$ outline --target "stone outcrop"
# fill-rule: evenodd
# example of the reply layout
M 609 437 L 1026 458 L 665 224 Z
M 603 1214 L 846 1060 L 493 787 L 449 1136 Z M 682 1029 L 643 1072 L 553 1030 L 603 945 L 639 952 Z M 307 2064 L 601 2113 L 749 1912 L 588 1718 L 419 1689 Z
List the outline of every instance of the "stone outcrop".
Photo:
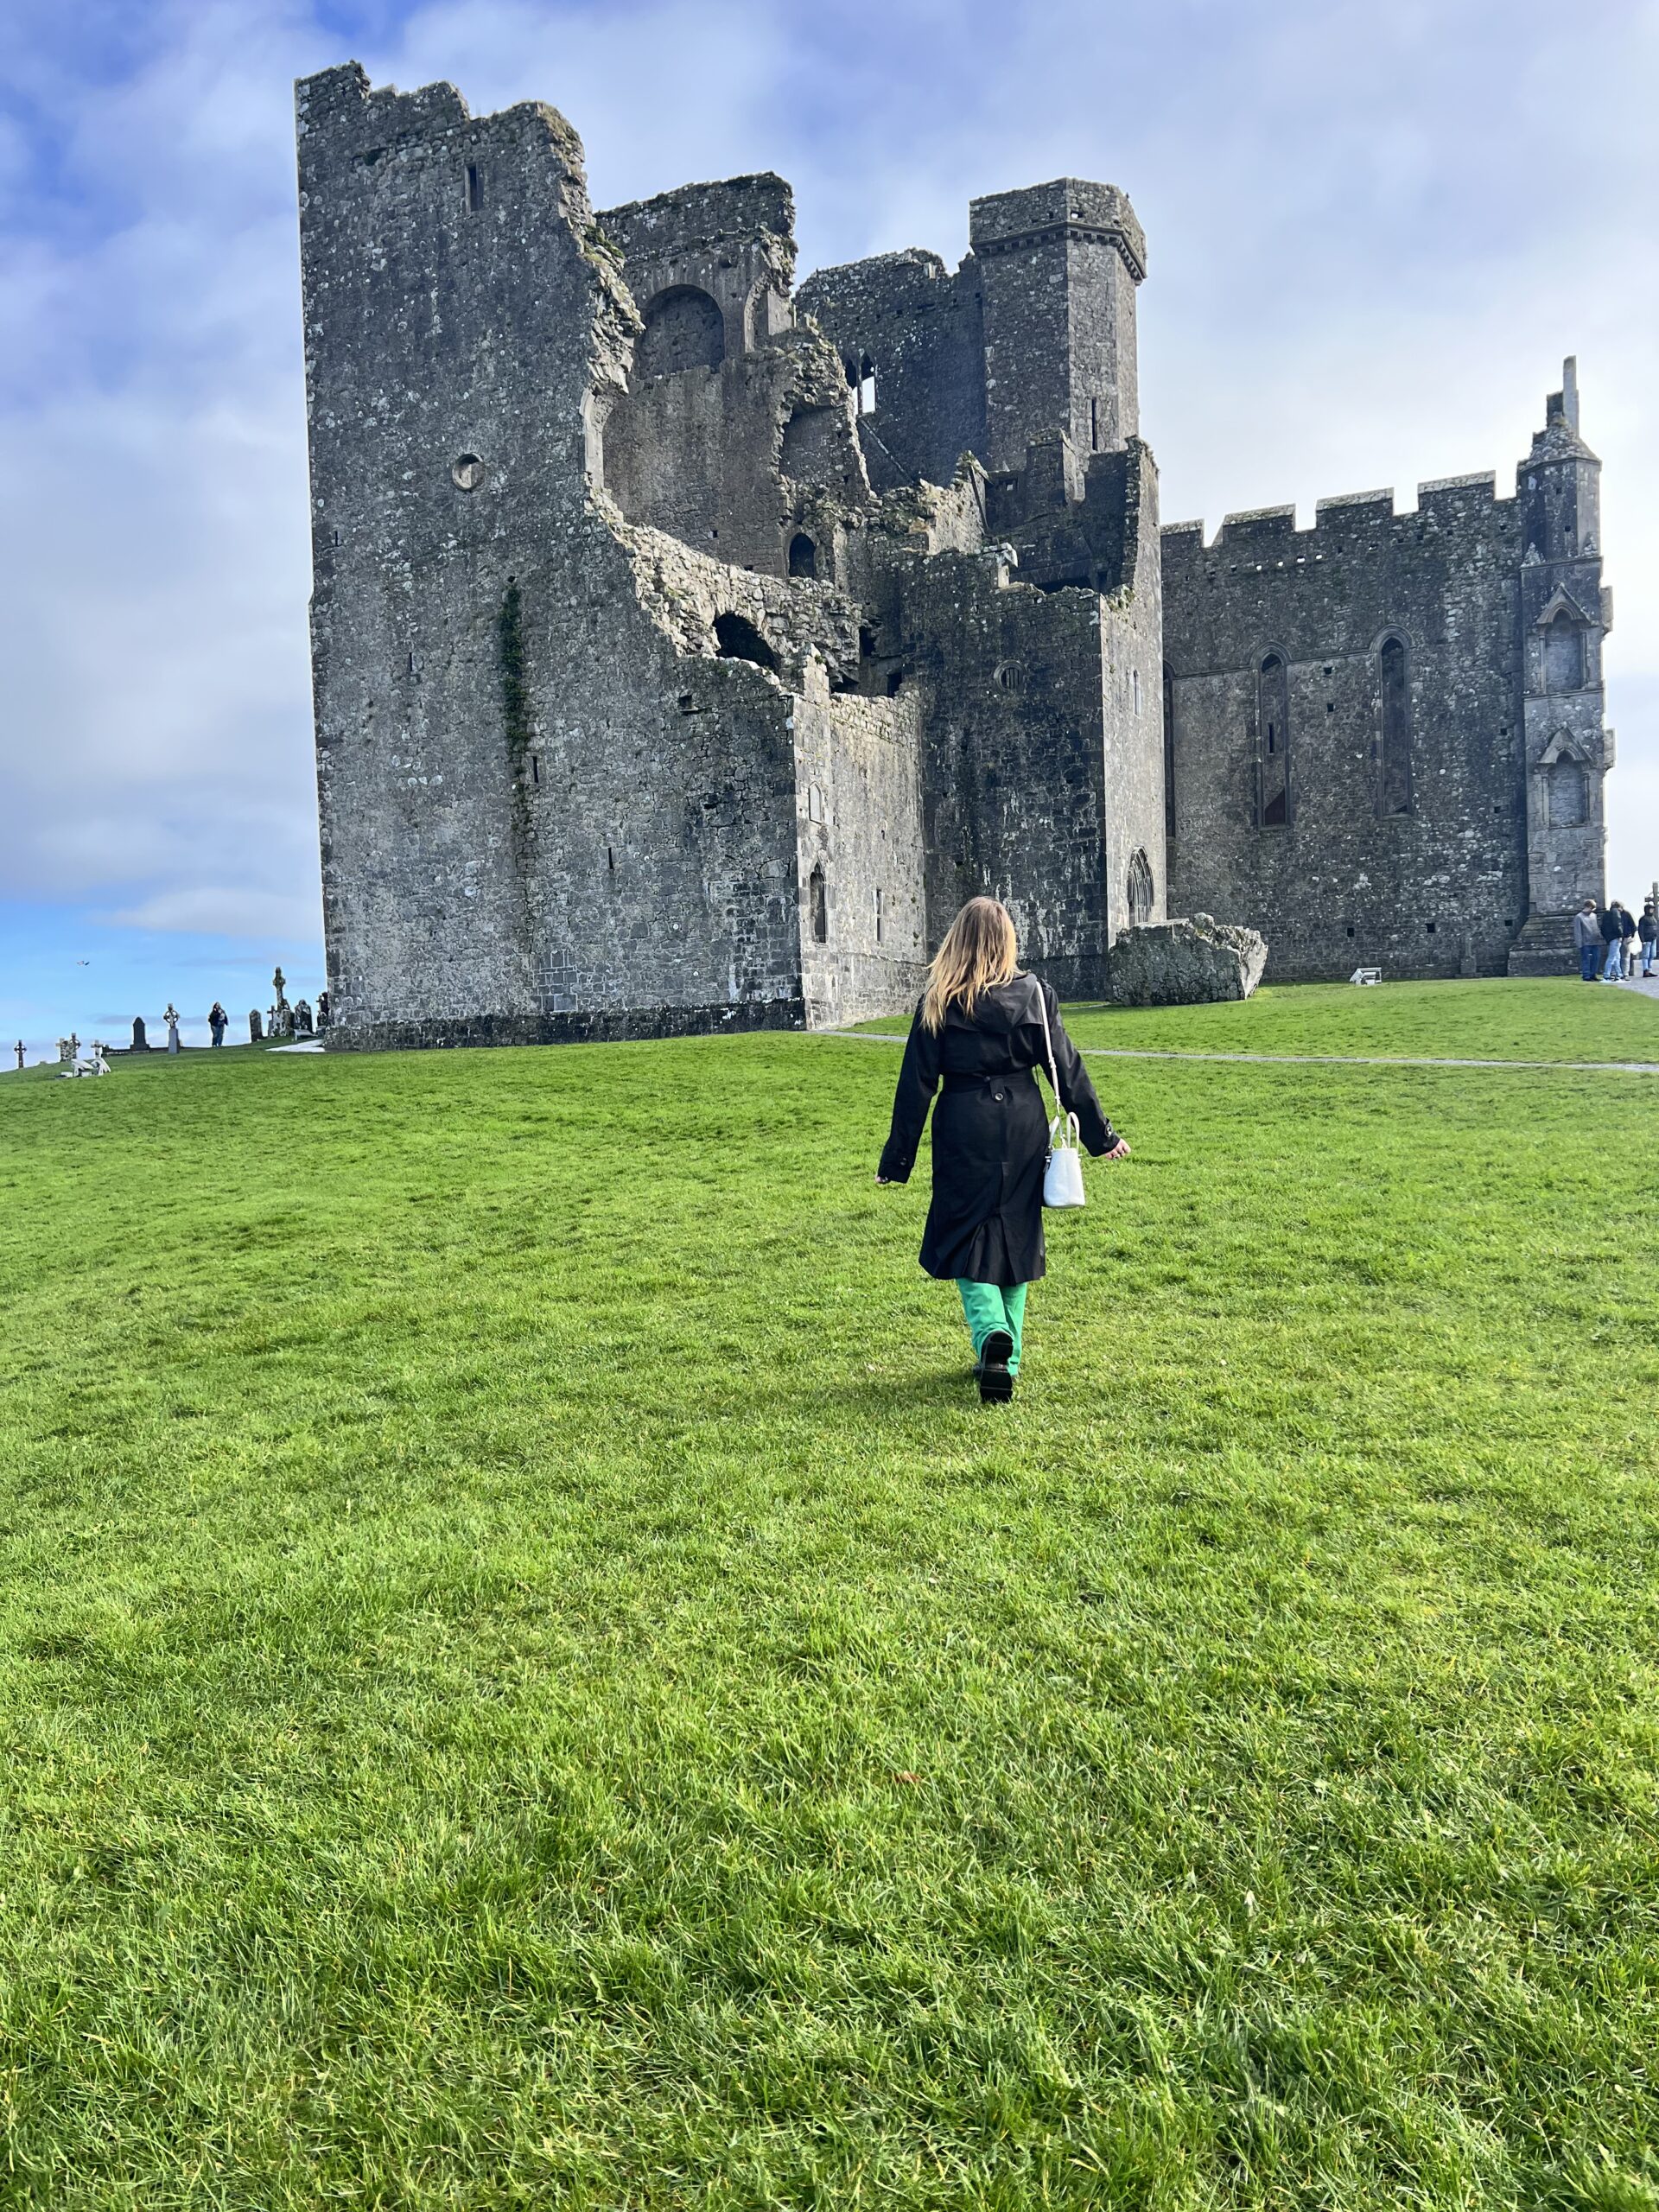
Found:
M 1207 914 L 1127 929 L 1118 934 L 1109 959 L 1109 995 L 1116 1003 L 1133 1006 L 1171 1005 L 1245 999 L 1253 993 L 1264 970 L 1268 950 L 1265 938 L 1252 929 L 1219 923 Z

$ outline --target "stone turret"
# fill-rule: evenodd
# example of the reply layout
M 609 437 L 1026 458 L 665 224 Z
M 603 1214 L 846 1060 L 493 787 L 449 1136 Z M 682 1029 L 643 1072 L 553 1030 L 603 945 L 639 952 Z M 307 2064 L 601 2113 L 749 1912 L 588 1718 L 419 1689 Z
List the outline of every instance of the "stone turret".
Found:
M 1565 362 L 1562 388 L 1547 401 L 1546 421 L 1516 474 L 1523 543 L 1519 600 L 1529 909 L 1528 925 L 1510 962 L 1511 972 L 1532 972 L 1547 953 L 1548 967 L 1560 966 L 1566 918 L 1588 896 L 1605 900 L 1604 779 L 1613 760 L 1613 734 L 1605 728 L 1601 647 L 1611 620 L 1611 596 L 1600 582 L 1599 461 L 1580 435 L 1575 359 Z
M 1139 433 L 1135 291 L 1147 266 L 1144 236 L 1126 194 L 1109 185 L 1063 177 L 1043 185 L 983 197 L 970 202 L 970 243 L 983 303 L 986 413 L 985 465 L 992 472 L 1021 469 L 1033 442 L 1061 433 L 1084 467 L 1090 453 L 1120 449 Z

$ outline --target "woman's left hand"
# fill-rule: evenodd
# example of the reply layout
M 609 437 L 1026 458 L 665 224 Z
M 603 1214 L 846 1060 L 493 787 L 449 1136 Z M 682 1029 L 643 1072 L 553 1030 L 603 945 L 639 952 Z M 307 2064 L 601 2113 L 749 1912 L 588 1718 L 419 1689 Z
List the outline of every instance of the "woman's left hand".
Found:
M 1115 1146 L 1103 1155 L 1103 1159 L 1109 1161 L 1119 1160 L 1127 1158 L 1130 1155 L 1131 1148 L 1127 1141 L 1119 1137 Z

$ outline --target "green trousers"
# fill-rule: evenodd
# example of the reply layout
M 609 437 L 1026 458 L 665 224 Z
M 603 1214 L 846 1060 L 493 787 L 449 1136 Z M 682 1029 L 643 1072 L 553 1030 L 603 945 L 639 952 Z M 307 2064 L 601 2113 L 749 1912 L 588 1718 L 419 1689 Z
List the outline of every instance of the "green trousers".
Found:
M 1010 1374 L 1017 1375 L 1020 1361 L 1024 1314 L 1029 1286 L 1023 1283 L 1011 1289 L 957 1278 L 957 1283 L 977 1360 L 986 1338 L 995 1331 L 1006 1331 L 1013 1340 L 1013 1351 L 1008 1364 Z

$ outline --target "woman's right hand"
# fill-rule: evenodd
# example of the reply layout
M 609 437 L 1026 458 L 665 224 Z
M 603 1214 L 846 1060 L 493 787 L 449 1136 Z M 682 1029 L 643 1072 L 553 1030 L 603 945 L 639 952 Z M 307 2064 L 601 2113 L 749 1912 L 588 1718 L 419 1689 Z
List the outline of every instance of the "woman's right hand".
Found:
M 1130 1155 L 1131 1148 L 1127 1141 L 1119 1137 L 1115 1146 L 1103 1155 L 1103 1159 L 1109 1161 L 1119 1160 L 1127 1158 Z

